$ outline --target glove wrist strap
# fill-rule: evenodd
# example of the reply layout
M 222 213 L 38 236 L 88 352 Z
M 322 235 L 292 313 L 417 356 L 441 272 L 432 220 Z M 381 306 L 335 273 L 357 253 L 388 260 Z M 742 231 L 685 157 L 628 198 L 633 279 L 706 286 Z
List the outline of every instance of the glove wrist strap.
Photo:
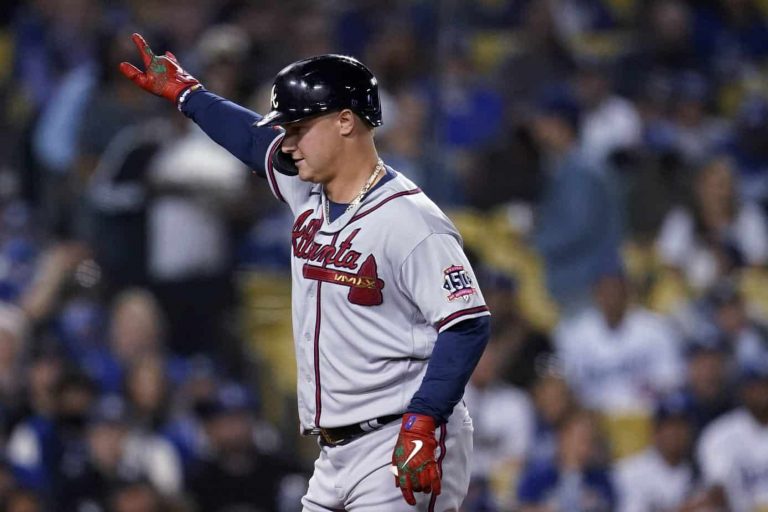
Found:
M 176 103 L 177 109 L 181 112 L 183 104 L 192 92 L 198 90 L 202 89 L 203 85 L 198 83 L 189 87 L 185 89 L 180 93 Z

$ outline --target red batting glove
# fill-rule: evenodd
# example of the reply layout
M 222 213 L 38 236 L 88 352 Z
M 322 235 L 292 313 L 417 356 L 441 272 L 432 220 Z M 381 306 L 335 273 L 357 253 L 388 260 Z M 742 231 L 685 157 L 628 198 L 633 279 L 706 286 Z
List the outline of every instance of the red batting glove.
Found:
M 170 52 L 166 52 L 164 56 L 158 56 L 153 53 L 148 44 L 140 34 L 134 33 L 131 38 L 139 51 L 145 68 L 144 72 L 127 62 L 122 62 L 119 68 L 122 73 L 140 87 L 156 95 L 161 96 L 178 105 L 180 95 L 186 90 L 194 86 L 200 86 L 199 81 L 182 69 L 174 55 Z
M 392 459 L 392 470 L 395 475 L 396 486 L 400 488 L 406 502 L 411 505 L 416 505 L 414 492 L 432 493 L 439 496 L 441 489 L 441 475 L 435 457 L 437 442 L 435 438 L 435 420 L 430 416 L 413 413 L 406 413 L 403 417 L 401 428 Z

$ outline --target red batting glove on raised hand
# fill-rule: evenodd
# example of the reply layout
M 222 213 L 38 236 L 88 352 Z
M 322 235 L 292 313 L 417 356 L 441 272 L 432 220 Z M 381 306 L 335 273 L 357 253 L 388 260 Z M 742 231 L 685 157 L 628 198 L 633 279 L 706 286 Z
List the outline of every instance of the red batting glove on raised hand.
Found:
M 148 44 L 140 34 L 134 33 L 131 38 L 139 51 L 145 68 L 144 73 L 128 62 L 121 62 L 119 70 L 128 78 L 140 87 L 156 95 L 161 96 L 178 105 L 180 95 L 186 90 L 194 86 L 200 86 L 199 81 L 182 69 L 176 58 L 171 52 L 167 52 L 162 56 L 158 56 L 153 53 Z
M 413 492 L 432 493 L 439 496 L 441 489 L 441 475 L 435 457 L 437 443 L 435 437 L 435 420 L 430 416 L 413 413 L 406 413 L 403 417 L 400 433 L 394 451 L 392 461 L 392 471 L 395 475 L 396 486 L 400 488 L 406 502 L 411 505 L 417 504 Z

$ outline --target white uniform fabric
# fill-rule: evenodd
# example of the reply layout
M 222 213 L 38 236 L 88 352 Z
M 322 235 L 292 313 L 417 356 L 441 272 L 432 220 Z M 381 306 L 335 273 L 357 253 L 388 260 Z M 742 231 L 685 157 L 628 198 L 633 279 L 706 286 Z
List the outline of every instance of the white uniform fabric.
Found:
M 265 158 L 266 177 L 273 194 L 291 208 L 295 219 L 292 234 L 292 298 L 293 328 L 298 370 L 298 404 L 301 429 L 330 428 L 362 423 L 383 416 L 404 413 L 424 377 L 438 333 L 463 320 L 490 314 L 463 250 L 461 238 L 450 220 L 408 179 L 388 168 L 394 177 L 365 196 L 361 202 L 331 223 L 324 218 L 325 195 L 322 187 L 274 171 L 271 156 L 282 140 L 277 136 Z M 400 423 L 396 422 L 379 431 L 369 433 L 347 445 L 322 449 L 305 503 L 306 510 L 409 510 L 389 470 Z M 429 510 L 456 510 L 467 491 L 471 445 L 471 423 L 464 407 L 457 407 L 450 419 L 444 453 L 443 494 Z M 349 491 L 332 498 L 327 496 L 332 482 Z M 384 509 L 365 500 L 390 500 Z M 372 484 L 378 491 L 364 492 Z
M 706 485 L 720 485 L 726 490 L 731 512 L 753 512 L 761 510 L 768 510 L 768 426 L 759 424 L 746 409 L 740 408 L 717 419 L 706 428 L 700 438 L 697 448 L 697 454 L 703 477 Z
M 566 379 L 582 404 L 592 409 L 609 414 L 646 414 L 652 411 L 657 397 L 679 386 L 684 374 L 679 341 L 661 317 L 641 308 L 629 309 L 618 328 L 610 329 L 601 313 L 595 309 L 590 309 L 578 316 L 559 325 L 555 336 L 558 354 L 562 359 Z
M 322 446 L 306 496 L 302 500 L 305 512 L 327 512 L 331 511 L 366 512 L 458 512 L 469 485 L 472 448 L 472 422 L 465 406 L 461 402 L 454 411 L 447 424 L 437 429 L 438 449 L 436 455 L 442 476 L 441 481 L 442 490 L 440 495 L 414 493 L 417 503 L 415 507 L 406 503 L 400 490 L 395 485 L 395 478 L 391 470 L 391 458 L 400 429 L 400 422 L 394 422 L 376 431 L 367 434 L 345 445 L 333 447 Z
M 617 512 L 643 512 L 677 510 L 695 489 L 695 481 L 693 468 L 690 464 L 684 463 L 674 466 L 669 465 L 658 452 L 655 448 L 650 448 L 638 454 L 623 460 L 618 463 L 615 474 L 615 481 L 617 486 L 618 504 Z

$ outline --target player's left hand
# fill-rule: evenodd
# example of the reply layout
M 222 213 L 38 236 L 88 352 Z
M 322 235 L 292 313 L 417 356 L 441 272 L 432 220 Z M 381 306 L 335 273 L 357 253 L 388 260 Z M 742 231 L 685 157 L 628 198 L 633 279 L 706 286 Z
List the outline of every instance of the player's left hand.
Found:
M 435 437 L 435 420 L 430 416 L 412 413 L 406 413 L 403 417 L 400 433 L 394 451 L 392 461 L 392 471 L 395 475 L 396 486 L 400 488 L 406 502 L 411 505 L 416 505 L 414 492 L 432 493 L 439 496 L 441 489 L 441 477 L 435 456 L 437 444 Z

